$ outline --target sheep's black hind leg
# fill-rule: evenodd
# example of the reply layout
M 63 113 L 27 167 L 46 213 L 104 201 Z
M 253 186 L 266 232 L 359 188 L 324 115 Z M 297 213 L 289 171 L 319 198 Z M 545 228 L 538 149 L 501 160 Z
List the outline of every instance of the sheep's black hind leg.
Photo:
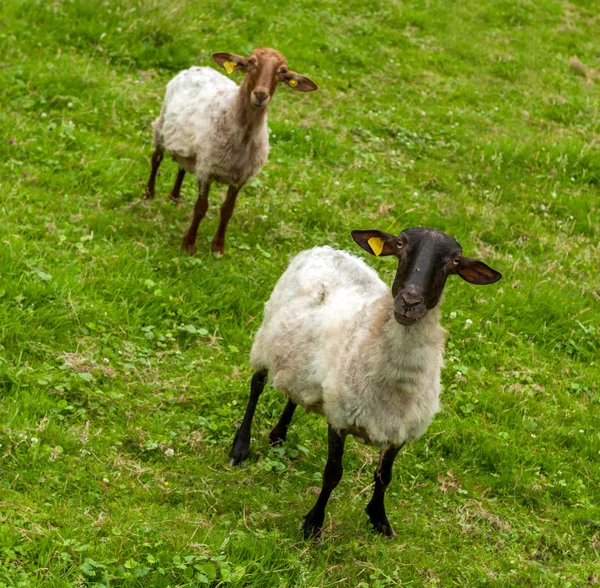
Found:
M 325 509 L 330 496 L 332 492 L 339 483 L 343 474 L 343 457 L 345 440 L 348 432 L 344 430 L 339 433 L 329 425 L 328 430 L 328 459 L 325 467 L 321 492 L 314 507 L 309 512 L 305 517 L 305 521 L 303 529 L 304 537 L 306 539 L 319 537 L 321 533 L 325 515 Z
M 169 199 L 176 202 L 179 202 L 181 198 L 180 193 L 182 185 L 185 175 L 186 171 L 184 169 L 180 168 L 177 175 L 174 186 L 169 195 Z
M 251 383 L 251 393 L 242 423 L 235 436 L 232 448 L 229 455 L 230 459 L 230 466 L 238 465 L 248 458 L 249 451 L 249 447 L 251 435 L 251 427 L 257 403 L 267 381 L 268 377 L 268 370 L 257 371 L 253 376 Z
M 381 452 L 379 465 L 375 473 L 374 479 L 375 483 L 373 497 L 365 509 L 370 518 L 371 523 L 378 532 L 390 538 L 394 536 L 394 532 L 387 518 L 385 510 L 384 501 L 385 492 L 392 479 L 392 468 L 395 459 L 402 446 L 389 447 Z
M 295 410 L 298 405 L 289 399 L 278 422 L 269 435 L 270 443 L 273 447 L 279 445 L 285 441 L 288 427 L 292 419 Z
M 147 200 L 155 198 L 155 184 L 156 176 L 164 155 L 164 151 L 161 147 L 157 147 L 154 152 L 151 161 L 151 172 L 149 180 L 147 185 L 145 189 L 143 197 Z

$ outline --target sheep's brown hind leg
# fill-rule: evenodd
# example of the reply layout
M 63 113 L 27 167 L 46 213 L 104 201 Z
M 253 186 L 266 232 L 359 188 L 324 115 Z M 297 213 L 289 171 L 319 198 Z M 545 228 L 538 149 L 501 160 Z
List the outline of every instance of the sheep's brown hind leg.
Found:
M 174 185 L 172 190 L 169 195 L 169 199 L 175 202 L 179 202 L 181 199 L 180 193 L 182 185 L 185 175 L 186 171 L 184 169 L 180 168 Z
M 210 184 L 207 182 L 199 182 L 199 195 L 194 208 L 194 215 L 190 227 L 184 236 L 181 248 L 186 251 L 191 255 L 194 255 L 196 251 L 196 241 L 199 224 L 207 212 L 208 206 L 208 196 L 210 188 Z
M 375 473 L 374 479 L 375 483 L 373 497 L 365 509 L 375 530 L 385 536 L 390 538 L 394 537 L 394 532 L 387 518 L 385 510 L 384 501 L 385 492 L 392 479 L 392 468 L 395 459 L 402 446 L 393 446 L 381 451 L 379 465 Z
M 155 181 L 158 170 L 163 159 L 164 154 L 164 150 L 158 146 L 154 151 L 151 161 L 151 172 L 149 180 L 144 192 L 143 198 L 147 200 L 153 199 L 155 196 Z
M 237 196 L 242 187 L 229 186 L 227 196 L 221 208 L 220 219 L 220 223 L 216 234 L 212 242 L 212 251 L 220 255 L 224 255 L 225 234 L 228 223 L 233 213 Z

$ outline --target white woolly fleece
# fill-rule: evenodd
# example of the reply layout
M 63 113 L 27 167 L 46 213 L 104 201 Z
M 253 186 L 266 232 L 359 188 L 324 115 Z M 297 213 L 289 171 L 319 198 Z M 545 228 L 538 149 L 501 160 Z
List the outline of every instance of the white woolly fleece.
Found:
M 236 186 L 242 186 L 259 171 L 267 158 L 269 149 L 266 115 L 258 127 L 249 134 L 239 123 L 238 109 L 239 105 L 238 97 L 239 87 L 227 77 L 208 67 L 193 67 L 176 75 L 168 84 L 160 115 L 154 122 L 154 146 L 166 149 L 183 169 L 194 174 L 199 182 L 215 181 Z
M 265 307 L 265 315 L 251 351 L 251 363 L 254 369 L 269 369 L 272 385 L 305 409 L 323 414 L 335 429 L 347 429 L 360 440 L 377 445 L 398 445 L 422 436 L 439 408 L 440 376 L 443 361 L 444 331 L 439 323 L 440 308 L 433 309 L 414 325 L 409 327 L 398 324 L 393 315 L 393 300 L 390 290 L 367 264 L 350 254 L 327 247 L 318 247 L 301 253 L 294 258 L 276 285 Z

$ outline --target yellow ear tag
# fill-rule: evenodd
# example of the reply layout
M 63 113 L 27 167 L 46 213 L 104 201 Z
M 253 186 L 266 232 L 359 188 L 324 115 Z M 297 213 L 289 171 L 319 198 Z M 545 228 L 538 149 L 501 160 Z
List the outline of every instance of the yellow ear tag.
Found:
M 232 73 L 237 65 L 237 63 L 233 61 L 228 61 L 223 63 L 223 66 L 227 73 L 230 74 Z
M 375 254 L 377 256 L 379 256 L 383 250 L 384 242 L 381 238 L 375 237 L 373 237 L 368 240 L 368 243 Z
M 298 81 L 292 78 L 288 80 L 289 85 L 292 87 L 296 87 L 298 85 Z

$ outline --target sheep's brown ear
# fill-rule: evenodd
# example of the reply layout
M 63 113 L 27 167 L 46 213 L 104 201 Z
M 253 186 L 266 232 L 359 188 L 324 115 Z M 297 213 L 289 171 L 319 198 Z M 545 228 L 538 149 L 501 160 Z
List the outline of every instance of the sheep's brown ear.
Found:
M 395 245 L 398 239 L 396 236 L 377 230 L 353 230 L 350 235 L 358 245 L 370 254 L 378 256 L 387 256 L 396 254 Z
M 463 279 L 471 284 L 480 285 L 485 285 L 494 283 L 498 281 L 502 278 L 502 274 L 480 261 L 465 257 L 460 257 L 460 263 L 456 268 L 456 273 Z
M 307 77 L 292 71 L 287 71 L 284 75 L 283 80 L 286 84 L 295 90 L 303 92 L 309 92 L 317 90 L 318 86 L 311 79 Z
M 244 70 L 247 65 L 247 58 L 231 53 L 224 52 L 212 53 L 212 57 L 217 64 L 225 69 L 227 73 L 231 73 L 234 71 Z

